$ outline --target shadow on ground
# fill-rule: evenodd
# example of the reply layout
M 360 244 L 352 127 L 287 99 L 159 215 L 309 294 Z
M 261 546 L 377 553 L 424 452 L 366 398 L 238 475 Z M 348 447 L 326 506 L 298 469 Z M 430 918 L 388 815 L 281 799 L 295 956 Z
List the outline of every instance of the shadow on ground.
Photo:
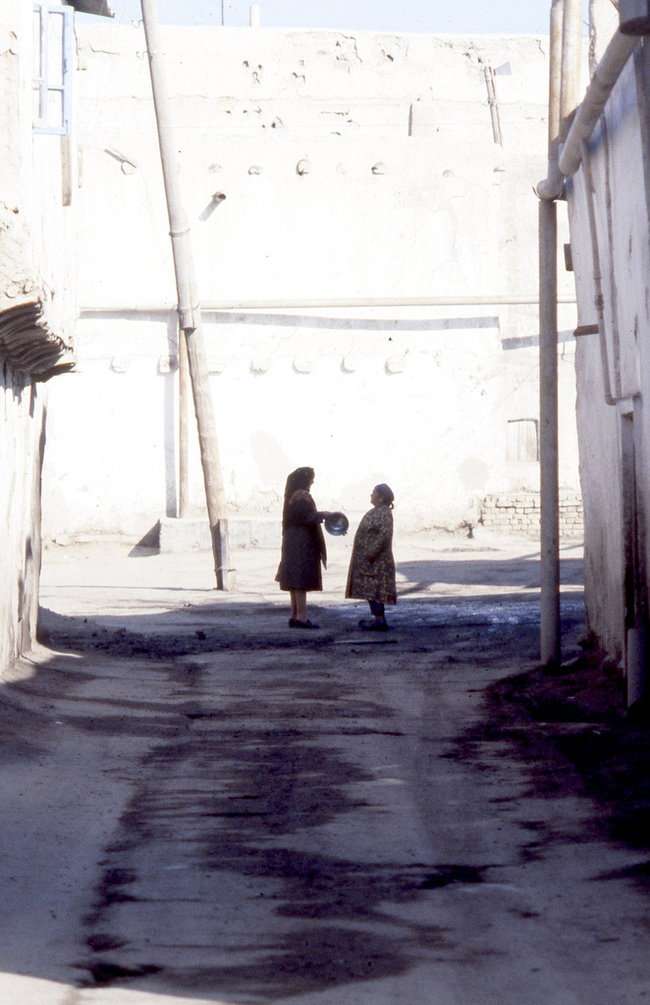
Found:
M 548 673 L 539 668 L 496 682 L 486 690 L 483 723 L 458 740 L 457 756 L 466 759 L 480 757 L 481 743 L 507 740 L 513 756 L 526 766 L 532 792 L 552 800 L 575 793 L 589 796 L 597 806 L 592 826 L 608 839 L 641 852 L 650 852 L 650 707 L 638 706 L 627 713 L 623 672 L 587 651 L 584 656 L 565 665 L 560 672 Z M 626 877 L 645 887 L 650 884 L 650 860 L 644 858 L 636 865 L 608 878 Z
M 497 586 L 520 590 L 522 599 L 526 595 L 525 591 L 540 590 L 540 561 L 538 552 L 507 559 L 477 559 L 468 556 L 465 560 L 436 558 L 399 563 L 397 567 L 398 574 L 407 581 L 405 585 L 400 584 L 399 590 L 401 597 L 417 593 L 442 585 L 475 586 Z M 582 558 L 562 557 L 560 561 L 560 577 L 562 585 L 581 586 L 583 579 L 583 563 Z
M 98 881 L 88 892 L 85 917 L 69 919 L 68 927 L 82 931 L 76 956 L 68 961 L 69 982 L 79 987 L 118 987 L 220 1001 L 265 1003 L 406 973 L 426 955 L 449 962 L 469 962 L 465 948 L 453 942 L 443 928 L 405 916 L 399 907 L 435 897 L 450 884 L 480 884 L 484 866 L 397 858 L 378 861 L 354 855 L 353 848 L 342 842 L 340 854 L 304 848 L 304 832 L 331 826 L 351 815 L 380 810 L 358 788 L 373 780 L 345 746 L 381 736 L 400 737 L 394 710 L 369 696 L 359 675 L 330 674 L 333 645 L 302 649 L 267 649 L 240 661 L 224 692 L 224 653 L 137 659 L 81 650 L 81 658 L 56 657 L 30 680 L 4 687 L 16 707 L 21 735 L 28 726 L 26 707 L 37 700 L 47 712 L 38 726 L 42 744 L 13 750 L 16 757 L 45 757 L 53 735 L 53 718 L 82 745 L 120 737 L 143 752 L 136 762 L 112 768 L 133 777 L 133 793 L 98 860 Z M 61 962 L 44 953 L 37 968 L 15 948 L 0 950 L 0 971 L 60 980 Z M 374 656 L 389 673 L 392 659 L 382 645 Z M 74 837 L 57 854 L 75 859 Z M 102 673 L 109 682 L 122 676 L 122 686 L 102 687 Z M 7 730 L 0 740 L 0 755 L 10 740 Z M 512 643 L 511 629 L 506 625 L 504 641 Z M 20 913 L 12 923 L 20 929 Z
M 82 987 L 113 986 L 220 1001 L 268 1003 L 348 985 L 404 974 L 426 958 L 464 965 L 473 961 L 443 927 L 419 922 L 403 907 L 437 897 L 449 884 L 481 884 L 486 863 L 415 861 L 398 854 L 381 861 L 357 854 L 343 841 L 340 852 L 304 840 L 305 831 L 329 829 L 357 814 L 376 812 L 376 827 L 382 827 L 382 808 L 363 787 L 373 780 L 360 767 L 354 744 L 401 736 L 394 711 L 366 688 L 365 659 L 383 676 L 398 664 L 425 687 L 433 673 L 467 664 L 479 690 L 481 669 L 534 665 L 538 651 L 538 603 L 527 591 L 538 573 L 534 558 L 517 563 L 415 562 L 400 568 L 412 583 L 484 583 L 485 595 L 450 598 L 405 596 L 391 615 L 393 631 L 372 639 L 357 630 L 362 605 L 320 607 L 321 631 L 302 634 L 287 627 L 285 610 L 276 604 L 218 599 L 160 614 L 139 609 L 123 616 L 77 618 L 41 611 L 42 640 L 61 653 L 29 680 L 4 687 L 15 717 L 0 737 L 0 756 L 11 747 L 13 763 L 47 757 L 59 726 L 81 746 L 123 737 L 126 751 L 119 771 L 133 780 L 132 794 L 97 861 L 97 880 L 87 892 L 85 915 L 69 922 L 82 933 L 74 957 L 66 961 L 70 982 Z M 460 738 L 452 754 L 472 759 L 482 738 L 496 729 L 531 770 L 531 785 L 544 785 L 542 746 L 531 756 L 513 725 L 534 723 L 542 705 L 523 682 L 525 674 L 491 688 L 480 728 Z M 0 952 L 0 970 L 59 980 L 62 963 L 40 953 L 37 970 L 16 948 Z M 583 626 L 582 598 L 576 591 L 563 598 L 564 627 L 574 650 Z M 37 703 L 43 711 L 36 743 L 32 707 Z M 558 745 L 556 757 L 565 765 L 574 754 Z M 567 582 L 578 575 L 577 565 L 568 559 Z M 75 859 L 73 839 L 59 854 Z M 589 785 L 586 765 L 573 773 Z M 352 673 L 348 653 L 357 661 Z

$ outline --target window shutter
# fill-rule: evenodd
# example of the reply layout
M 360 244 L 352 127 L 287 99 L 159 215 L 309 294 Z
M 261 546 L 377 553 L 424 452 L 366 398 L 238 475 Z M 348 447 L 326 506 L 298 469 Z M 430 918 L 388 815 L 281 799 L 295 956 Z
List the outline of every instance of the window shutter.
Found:
M 71 8 L 45 3 L 35 3 L 33 8 L 34 28 L 33 48 L 34 54 L 33 99 L 33 114 L 34 132 L 41 133 L 66 135 L 70 134 L 71 116 L 71 91 L 74 47 L 73 12 Z

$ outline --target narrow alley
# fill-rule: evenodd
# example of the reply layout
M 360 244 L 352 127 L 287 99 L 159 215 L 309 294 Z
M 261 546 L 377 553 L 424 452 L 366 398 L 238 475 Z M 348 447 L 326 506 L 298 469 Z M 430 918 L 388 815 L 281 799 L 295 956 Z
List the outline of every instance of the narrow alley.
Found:
M 297 1005 L 381 1005 L 405 1001 L 426 1005 L 626 1005 L 650 994 L 647 891 L 637 883 L 647 869 L 647 849 L 610 837 L 604 808 L 587 796 L 584 781 L 549 737 L 599 735 L 608 727 L 595 721 L 500 725 L 490 719 L 500 681 L 534 669 L 538 643 L 538 556 L 532 543 L 482 534 L 481 543 L 454 535 L 416 535 L 397 542 L 400 599 L 387 634 L 369 639 L 355 627 L 364 605 L 340 600 L 346 553 L 340 543 L 328 570 L 326 590 L 313 607 L 322 628 L 306 638 L 287 629 L 285 601 L 273 582 L 274 551 L 238 552 L 238 590 L 228 595 L 211 589 L 210 555 L 175 556 L 108 546 L 53 547 L 46 552 L 41 594 L 44 643 L 32 657 L 19 662 L 3 708 L 0 854 L 5 884 L 0 990 L 2 1005 L 232 1005 L 291 1001 Z M 565 659 L 577 657 L 583 628 L 580 548 L 562 549 Z

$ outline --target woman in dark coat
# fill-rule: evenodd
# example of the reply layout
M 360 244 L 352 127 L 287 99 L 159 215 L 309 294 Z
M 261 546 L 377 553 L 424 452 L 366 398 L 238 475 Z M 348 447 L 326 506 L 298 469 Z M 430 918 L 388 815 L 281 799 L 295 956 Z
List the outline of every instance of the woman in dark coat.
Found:
M 387 484 L 378 484 L 373 490 L 371 497 L 373 508 L 364 515 L 355 535 L 346 591 L 347 598 L 368 600 L 373 620 L 361 620 L 359 626 L 367 630 L 386 631 L 388 627 L 385 616 L 385 604 L 396 604 L 396 579 L 395 564 L 392 552 L 393 522 L 392 514 L 394 494 Z
M 277 576 L 281 589 L 289 591 L 291 599 L 291 610 L 290 627 L 314 629 L 319 627 L 306 617 L 306 592 L 322 590 L 321 562 L 326 567 L 326 548 L 321 523 L 328 513 L 318 510 L 309 491 L 314 480 L 314 470 L 309 467 L 300 467 L 290 474 L 287 480 L 285 490 L 282 527 L 282 554 Z

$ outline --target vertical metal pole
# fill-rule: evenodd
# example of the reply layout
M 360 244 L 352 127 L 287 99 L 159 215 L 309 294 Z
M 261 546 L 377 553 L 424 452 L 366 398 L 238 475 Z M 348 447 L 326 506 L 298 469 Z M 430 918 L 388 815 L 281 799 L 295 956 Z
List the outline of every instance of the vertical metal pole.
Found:
M 560 664 L 560 633 L 559 519 L 558 432 L 557 288 L 557 203 L 553 200 L 539 200 L 540 330 L 540 468 L 541 490 L 541 547 L 540 551 L 541 593 L 541 664 L 549 669 Z
M 188 403 L 190 391 L 189 369 L 185 334 L 180 328 L 178 343 L 178 359 L 179 363 L 178 376 L 178 409 L 179 479 L 178 516 L 185 519 L 189 513 L 189 465 L 188 450 L 189 446 L 188 425 Z
M 169 107 L 156 0 L 140 0 L 145 32 L 170 227 L 176 279 L 180 325 L 185 334 L 209 518 L 217 586 L 221 590 L 228 589 L 229 556 L 226 510 L 215 420 L 209 386 L 209 377 L 203 335 L 200 306 L 198 300 L 189 226 L 182 199 L 173 135 L 168 111 Z
M 539 350 L 540 392 L 540 486 L 541 490 L 540 531 L 540 618 L 541 622 L 540 643 L 542 665 L 549 668 L 559 665 L 561 657 L 560 622 L 559 505 L 558 438 L 557 288 L 557 197 L 562 193 L 563 181 L 558 164 L 558 148 L 562 122 L 562 98 L 565 93 L 564 76 L 564 30 L 568 14 L 575 29 L 576 0 L 553 0 L 550 15 L 548 158 L 548 176 L 538 187 L 539 203 L 539 302 L 540 343 Z M 569 31 L 568 38 L 573 41 L 573 34 Z

